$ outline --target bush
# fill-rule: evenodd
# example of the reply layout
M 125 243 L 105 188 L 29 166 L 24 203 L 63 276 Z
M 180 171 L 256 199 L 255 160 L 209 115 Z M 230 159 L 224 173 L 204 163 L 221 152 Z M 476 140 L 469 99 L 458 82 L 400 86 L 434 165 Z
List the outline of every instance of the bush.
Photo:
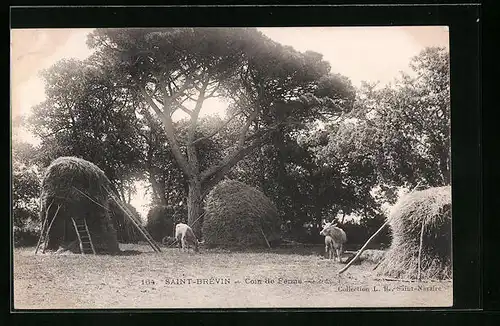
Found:
M 14 163 L 12 177 L 12 216 L 13 224 L 14 246 L 30 246 L 36 244 L 40 231 L 37 227 L 40 223 L 39 218 L 39 205 L 40 179 L 35 171 L 26 168 Z
M 166 236 L 174 236 L 174 225 L 177 221 L 176 217 L 178 216 L 172 206 L 168 205 L 169 206 L 157 206 L 150 209 L 147 215 L 147 223 L 146 228 L 147 230 L 153 238 L 155 240 L 159 242 Z
M 27 247 L 36 246 L 39 239 L 40 233 L 40 228 L 36 222 L 30 221 L 26 221 L 22 227 L 14 226 L 13 230 L 14 246 L 17 247 Z

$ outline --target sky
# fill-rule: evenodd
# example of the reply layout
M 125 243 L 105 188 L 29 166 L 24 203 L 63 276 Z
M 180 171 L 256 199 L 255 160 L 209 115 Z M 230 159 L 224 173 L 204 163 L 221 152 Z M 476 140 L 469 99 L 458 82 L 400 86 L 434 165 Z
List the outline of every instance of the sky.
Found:
M 392 26 L 390 27 L 285 27 L 259 28 L 265 35 L 282 44 L 289 45 L 302 52 L 310 50 L 323 54 L 323 58 L 330 63 L 332 73 L 339 73 L 350 78 L 354 86 L 359 87 L 362 81 L 380 82 L 382 84 L 390 83 L 402 71 L 408 72 L 408 65 L 412 57 L 428 46 L 438 46 L 449 48 L 449 35 L 447 26 Z M 13 118 L 22 114 L 29 114 L 32 107 L 45 99 L 43 82 L 39 76 L 40 70 L 48 68 L 61 59 L 66 58 L 86 59 L 92 52 L 86 45 L 86 38 L 91 29 L 35 29 L 25 30 L 17 29 L 11 31 L 11 114 Z M 202 115 L 215 114 L 224 115 L 225 105 L 215 99 L 204 104 Z M 143 206 L 147 199 L 142 188 L 132 203 L 143 215 L 145 210 Z M 35 143 L 38 141 L 23 130 L 16 133 L 24 140 Z M 173 119 L 183 118 L 181 111 Z

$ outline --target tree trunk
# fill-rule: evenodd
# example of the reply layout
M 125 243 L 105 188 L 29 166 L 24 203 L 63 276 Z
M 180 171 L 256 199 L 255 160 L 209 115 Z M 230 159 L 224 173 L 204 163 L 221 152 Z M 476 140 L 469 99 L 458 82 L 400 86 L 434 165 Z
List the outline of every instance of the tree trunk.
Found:
M 165 189 L 164 182 L 157 182 L 153 175 L 153 174 L 150 170 L 149 175 L 149 180 L 153 190 L 153 197 L 155 202 L 161 205 L 166 206 L 167 206 L 167 200 L 165 194 Z
M 188 213 L 188 225 L 190 225 L 199 241 L 201 238 L 201 232 L 202 220 L 198 219 L 201 213 L 201 205 L 202 201 L 201 190 L 201 183 L 197 180 L 191 180 L 188 185 L 189 186 L 188 193 L 187 203 Z

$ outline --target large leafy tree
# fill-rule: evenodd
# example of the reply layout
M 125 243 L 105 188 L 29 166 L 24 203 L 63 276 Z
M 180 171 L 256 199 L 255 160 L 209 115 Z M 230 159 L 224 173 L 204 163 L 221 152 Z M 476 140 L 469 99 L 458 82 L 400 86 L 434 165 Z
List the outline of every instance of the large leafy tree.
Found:
M 319 219 L 325 216 L 335 217 L 341 210 L 345 216 L 354 212 L 365 215 L 376 213 L 379 207 L 371 196 L 370 191 L 377 182 L 376 173 L 373 166 L 366 161 L 347 156 L 353 153 L 349 150 L 342 156 L 332 146 L 332 135 L 341 136 L 335 133 L 344 122 L 340 120 L 323 129 L 313 131 L 301 138 L 300 143 L 313 159 L 309 169 L 307 180 L 313 186 L 311 193 L 317 204 L 315 217 Z
M 317 155 L 331 166 L 340 161 L 350 172 L 351 178 L 344 178 L 344 182 L 359 183 L 361 192 L 356 195 L 366 194 L 373 186 L 381 186 L 389 202 L 394 201 L 394 187 L 414 187 L 418 184 L 430 186 L 450 185 L 450 109 L 449 86 L 449 55 L 445 49 L 432 47 L 425 49 L 411 61 L 412 74 L 402 74 L 395 84 L 380 88 L 375 84 L 365 83 L 358 93 L 358 98 L 353 109 L 342 122 L 328 126 L 327 143 L 317 148 Z
M 90 66 L 85 62 L 74 60 L 62 60 L 42 73 L 45 83 L 46 100 L 33 108 L 33 112 L 28 121 L 31 131 L 42 140 L 37 158 L 45 167 L 58 156 L 74 155 L 93 162 L 103 170 L 119 191 L 122 199 L 126 199 L 126 189 L 130 189 L 134 179 L 137 175 L 140 167 L 137 158 L 141 156 L 137 131 L 139 122 L 135 115 L 134 98 L 113 85 L 111 80 L 100 70 Z
M 140 94 L 148 107 L 140 112 L 145 116 L 161 122 L 172 154 L 185 177 L 188 188 L 188 223 L 194 222 L 200 213 L 202 199 L 241 159 L 268 141 L 275 133 L 321 115 L 334 115 L 339 113 L 353 101 L 353 93 L 341 77 L 329 75 L 330 67 L 319 54 L 311 52 L 303 54 L 274 42 L 253 29 L 181 28 L 177 29 L 98 29 L 89 38 L 88 44 L 97 50 L 92 59 L 95 65 L 112 71 L 117 86 L 125 88 L 132 94 Z M 218 161 L 207 167 L 202 167 L 195 145 L 203 139 L 213 137 L 231 121 L 239 122 L 236 140 Z M 196 132 L 199 124 L 200 114 L 206 100 L 213 97 L 224 97 L 229 104 L 229 118 L 212 134 L 198 138 Z M 171 117 L 179 109 L 188 116 L 187 133 L 183 149 L 180 142 L 180 131 Z
M 381 172 L 384 180 L 396 185 L 413 187 L 419 183 L 429 186 L 450 185 L 450 96 L 449 73 L 449 53 L 443 48 L 431 47 L 425 49 L 410 62 L 413 74 L 403 74 L 394 86 L 389 86 L 377 91 L 373 89 L 366 98 L 373 103 L 360 110 L 358 116 L 363 118 L 364 135 L 361 139 L 374 149 L 379 148 L 378 154 L 372 151 L 372 156 L 377 158 L 374 162 Z

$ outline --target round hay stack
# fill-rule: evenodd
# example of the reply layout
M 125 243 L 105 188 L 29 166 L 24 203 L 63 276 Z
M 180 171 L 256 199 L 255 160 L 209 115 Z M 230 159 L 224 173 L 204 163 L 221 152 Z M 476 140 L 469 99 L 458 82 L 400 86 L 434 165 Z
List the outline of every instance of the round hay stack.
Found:
M 105 176 L 104 172 L 91 162 L 75 157 L 59 157 L 50 164 L 45 173 L 41 188 L 41 213 L 42 221 L 48 215 L 47 224 L 51 223 L 59 206 L 59 210 L 50 230 L 46 248 L 50 250 L 56 250 L 62 245 L 76 240 L 77 236 L 70 218 L 85 218 L 96 252 L 100 254 L 112 254 L 120 251 L 115 230 L 109 215 L 108 193 L 102 187 L 111 185 L 109 179 Z M 75 246 L 79 253 L 79 245 Z
M 378 275 L 403 279 L 416 279 L 418 275 L 419 254 L 421 239 L 422 241 L 420 265 L 421 279 L 450 279 L 452 274 L 451 249 L 451 187 L 445 186 L 410 193 L 400 199 L 394 207 L 389 217 L 389 223 L 392 229 L 392 243 L 376 271 Z M 423 225 L 424 227 L 423 236 L 421 237 Z
M 205 243 L 208 247 L 267 247 L 268 242 L 272 247 L 280 243 L 281 222 L 275 205 L 260 191 L 252 187 L 240 182 L 232 180 L 224 180 L 215 187 L 207 196 L 205 206 L 205 214 L 202 228 L 203 236 Z

